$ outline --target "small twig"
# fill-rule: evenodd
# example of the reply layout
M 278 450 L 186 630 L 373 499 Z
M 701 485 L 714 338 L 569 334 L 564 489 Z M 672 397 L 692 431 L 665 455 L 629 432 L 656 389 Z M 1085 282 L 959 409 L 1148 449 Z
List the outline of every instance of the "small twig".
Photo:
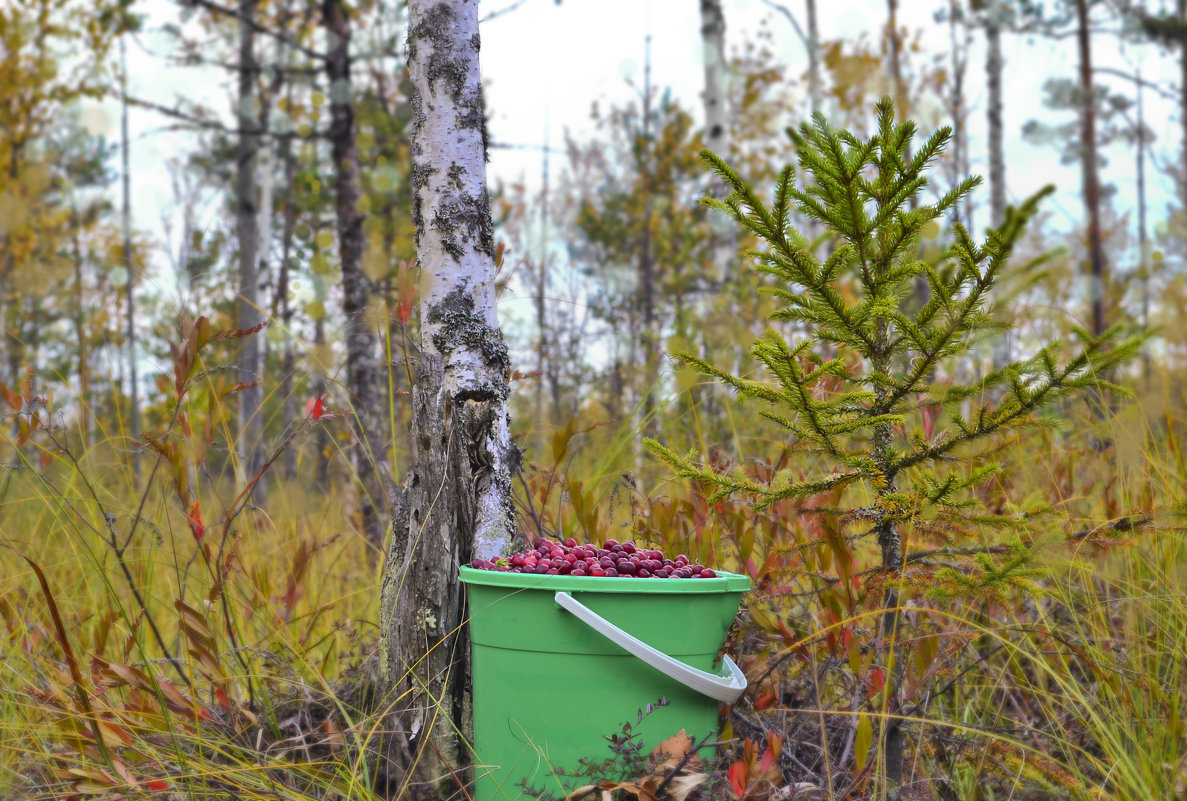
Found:
M 809 40 L 803 29 L 792 12 L 785 6 L 772 0 L 762 0 L 763 4 L 775 10 L 785 17 L 793 27 L 805 46 L 809 46 Z
M 1141 526 L 1151 523 L 1153 519 L 1149 514 L 1138 517 L 1126 516 L 1091 529 L 1082 529 L 1070 535 L 1069 539 L 1075 541 L 1082 540 L 1092 535 L 1109 532 L 1125 533 L 1130 532 Z
M 480 25 L 487 23 L 492 20 L 516 10 L 527 2 L 527 0 L 517 0 L 508 6 L 491 12 L 479 20 Z
M 223 6 L 209 0 L 184 0 L 183 5 L 202 8 L 222 15 L 231 17 L 250 26 L 253 30 L 281 41 L 295 50 L 314 60 L 325 60 L 327 56 L 297 42 L 286 34 L 272 29 L 260 24 L 250 16 L 240 14 L 237 10 Z
M 935 556 L 966 556 L 986 554 L 990 555 L 1004 553 L 1009 551 L 1009 546 L 1005 545 L 990 546 L 946 547 L 933 549 L 911 553 L 904 557 L 904 563 L 922 561 Z

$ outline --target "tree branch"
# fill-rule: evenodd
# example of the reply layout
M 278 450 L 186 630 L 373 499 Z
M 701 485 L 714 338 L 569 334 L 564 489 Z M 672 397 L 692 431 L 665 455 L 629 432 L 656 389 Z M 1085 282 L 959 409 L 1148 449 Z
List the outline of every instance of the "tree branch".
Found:
M 785 6 L 772 0 L 762 0 L 763 4 L 775 10 L 785 17 L 793 27 L 803 43 L 806 47 L 810 46 L 808 37 L 791 11 Z
M 319 60 L 325 60 L 325 55 L 305 46 L 294 40 L 286 34 L 269 28 L 259 23 L 253 18 L 240 14 L 237 10 L 223 6 L 210 0 L 184 0 L 183 5 L 205 9 L 215 13 L 233 18 L 248 25 L 255 31 L 274 38 L 284 43 L 312 59 Z
M 229 126 L 215 119 L 209 119 L 189 114 L 181 110 L 138 98 L 127 97 L 127 102 L 131 105 L 154 111 L 167 117 L 183 121 L 193 129 L 206 130 L 214 130 L 230 135 L 238 135 L 242 133 L 249 133 L 253 135 L 264 136 L 278 140 L 324 138 L 327 134 L 312 131 L 304 137 L 295 131 L 282 132 L 278 131 L 258 130 L 246 131 L 241 128 Z M 117 98 L 120 94 L 114 93 Z
M 1095 66 L 1093 72 L 1122 78 L 1154 92 L 1160 96 L 1167 99 L 1178 101 L 1178 97 L 1175 93 L 1165 90 L 1162 86 L 1145 80 L 1136 75 L 1131 74 L 1115 68 Z
M 527 2 L 527 0 L 518 0 L 501 9 L 497 9 L 479 20 L 479 24 L 484 24 L 492 20 L 516 10 Z

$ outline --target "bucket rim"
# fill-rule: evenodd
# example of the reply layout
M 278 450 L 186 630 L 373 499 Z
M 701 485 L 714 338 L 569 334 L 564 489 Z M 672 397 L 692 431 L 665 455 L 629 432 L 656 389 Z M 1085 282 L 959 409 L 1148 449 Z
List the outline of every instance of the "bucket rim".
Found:
M 538 590 L 550 592 L 567 591 L 667 595 L 731 593 L 750 591 L 750 578 L 744 575 L 716 570 L 716 577 L 707 579 L 677 579 L 602 577 L 503 572 L 460 566 L 459 577 L 464 584 L 524 590 Z

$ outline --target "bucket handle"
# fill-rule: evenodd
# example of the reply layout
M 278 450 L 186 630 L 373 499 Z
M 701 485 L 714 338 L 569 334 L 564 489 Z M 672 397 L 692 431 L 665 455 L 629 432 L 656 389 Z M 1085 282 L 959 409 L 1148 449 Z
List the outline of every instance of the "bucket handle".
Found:
M 646 644 L 607 620 L 575 599 L 568 592 L 555 593 L 555 601 L 557 605 L 569 612 L 592 629 L 645 663 L 678 682 L 699 693 L 723 703 L 732 704 L 740 697 L 747 687 L 747 678 L 728 655 L 722 657 L 722 666 L 729 675 L 722 676 L 692 667 Z

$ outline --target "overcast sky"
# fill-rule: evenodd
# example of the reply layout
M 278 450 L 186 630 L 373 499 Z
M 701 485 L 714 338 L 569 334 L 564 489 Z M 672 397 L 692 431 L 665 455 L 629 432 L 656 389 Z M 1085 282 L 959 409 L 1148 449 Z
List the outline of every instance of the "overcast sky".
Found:
M 652 82 L 668 89 L 699 116 L 703 77 L 698 0 L 563 0 L 525 0 L 522 6 L 483 25 L 481 58 L 495 142 L 538 146 L 547 136 L 553 145 L 561 143 L 566 129 L 580 137 L 588 133 L 591 102 L 625 102 L 631 95 L 628 77 L 640 84 L 645 36 L 652 36 Z M 1022 142 L 1021 126 L 1034 116 L 1057 124 L 1069 118 L 1042 108 L 1042 82 L 1051 75 L 1076 76 L 1075 38 L 1054 41 L 1009 35 L 1004 36 L 1006 161 L 1009 199 L 1018 200 L 1051 181 L 1061 190 L 1049 205 L 1069 226 L 1081 219 L 1078 169 L 1059 165 L 1055 149 Z M 231 113 L 232 84 L 223 73 L 167 66 L 159 59 L 168 46 L 153 30 L 177 18 L 177 7 L 167 0 L 150 0 L 141 7 L 149 12 L 147 28 L 129 52 L 131 94 L 171 106 L 180 95 Z M 156 133 L 166 122 L 150 112 L 134 108 L 132 118 L 135 226 L 154 240 L 164 240 L 161 216 L 173 203 L 166 159 L 180 157 L 194 141 L 183 133 Z M 789 76 L 799 76 L 808 66 L 803 46 L 790 24 L 758 0 L 724 0 L 728 50 L 736 49 L 767 17 L 779 58 L 789 66 Z M 885 0 L 835 0 L 819 3 L 821 40 L 876 34 L 885 22 Z M 1096 64 L 1128 71 L 1141 59 L 1145 77 L 1172 90 L 1177 88 L 1175 63 L 1153 47 L 1122 49 L 1115 37 L 1100 35 L 1095 38 Z M 984 45 L 978 35 L 969 55 L 968 90 L 973 172 L 985 172 L 985 135 Z M 491 152 L 490 181 L 524 179 L 531 188 L 540 182 L 540 157 L 538 151 L 497 149 Z M 931 52 L 948 52 L 948 29 L 931 18 L 938 2 L 900 1 L 900 24 L 924 32 L 924 48 Z M 1147 118 L 1158 139 L 1154 147 L 1168 157 L 1177 156 L 1179 144 L 1178 110 L 1173 103 L 1146 92 Z M 1101 178 L 1118 186 L 1120 207 L 1132 206 L 1135 184 L 1132 149 L 1118 146 L 1106 153 L 1110 163 Z M 1174 190 L 1169 176 L 1152 174 L 1149 189 L 1152 227 L 1164 219 L 1166 202 Z M 118 109 L 109 104 L 86 111 L 89 124 L 113 138 L 118 132 Z M 483 0 L 483 15 L 508 6 L 513 0 Z M 156 287 L 165 294 L 173 293 L 172 278 L 163 270 Z M 787 0 L 787 7 L 802 18 L 803 0 Z M 1129 88 L 1121 78 L 1101 77 L 1117 89 Z

